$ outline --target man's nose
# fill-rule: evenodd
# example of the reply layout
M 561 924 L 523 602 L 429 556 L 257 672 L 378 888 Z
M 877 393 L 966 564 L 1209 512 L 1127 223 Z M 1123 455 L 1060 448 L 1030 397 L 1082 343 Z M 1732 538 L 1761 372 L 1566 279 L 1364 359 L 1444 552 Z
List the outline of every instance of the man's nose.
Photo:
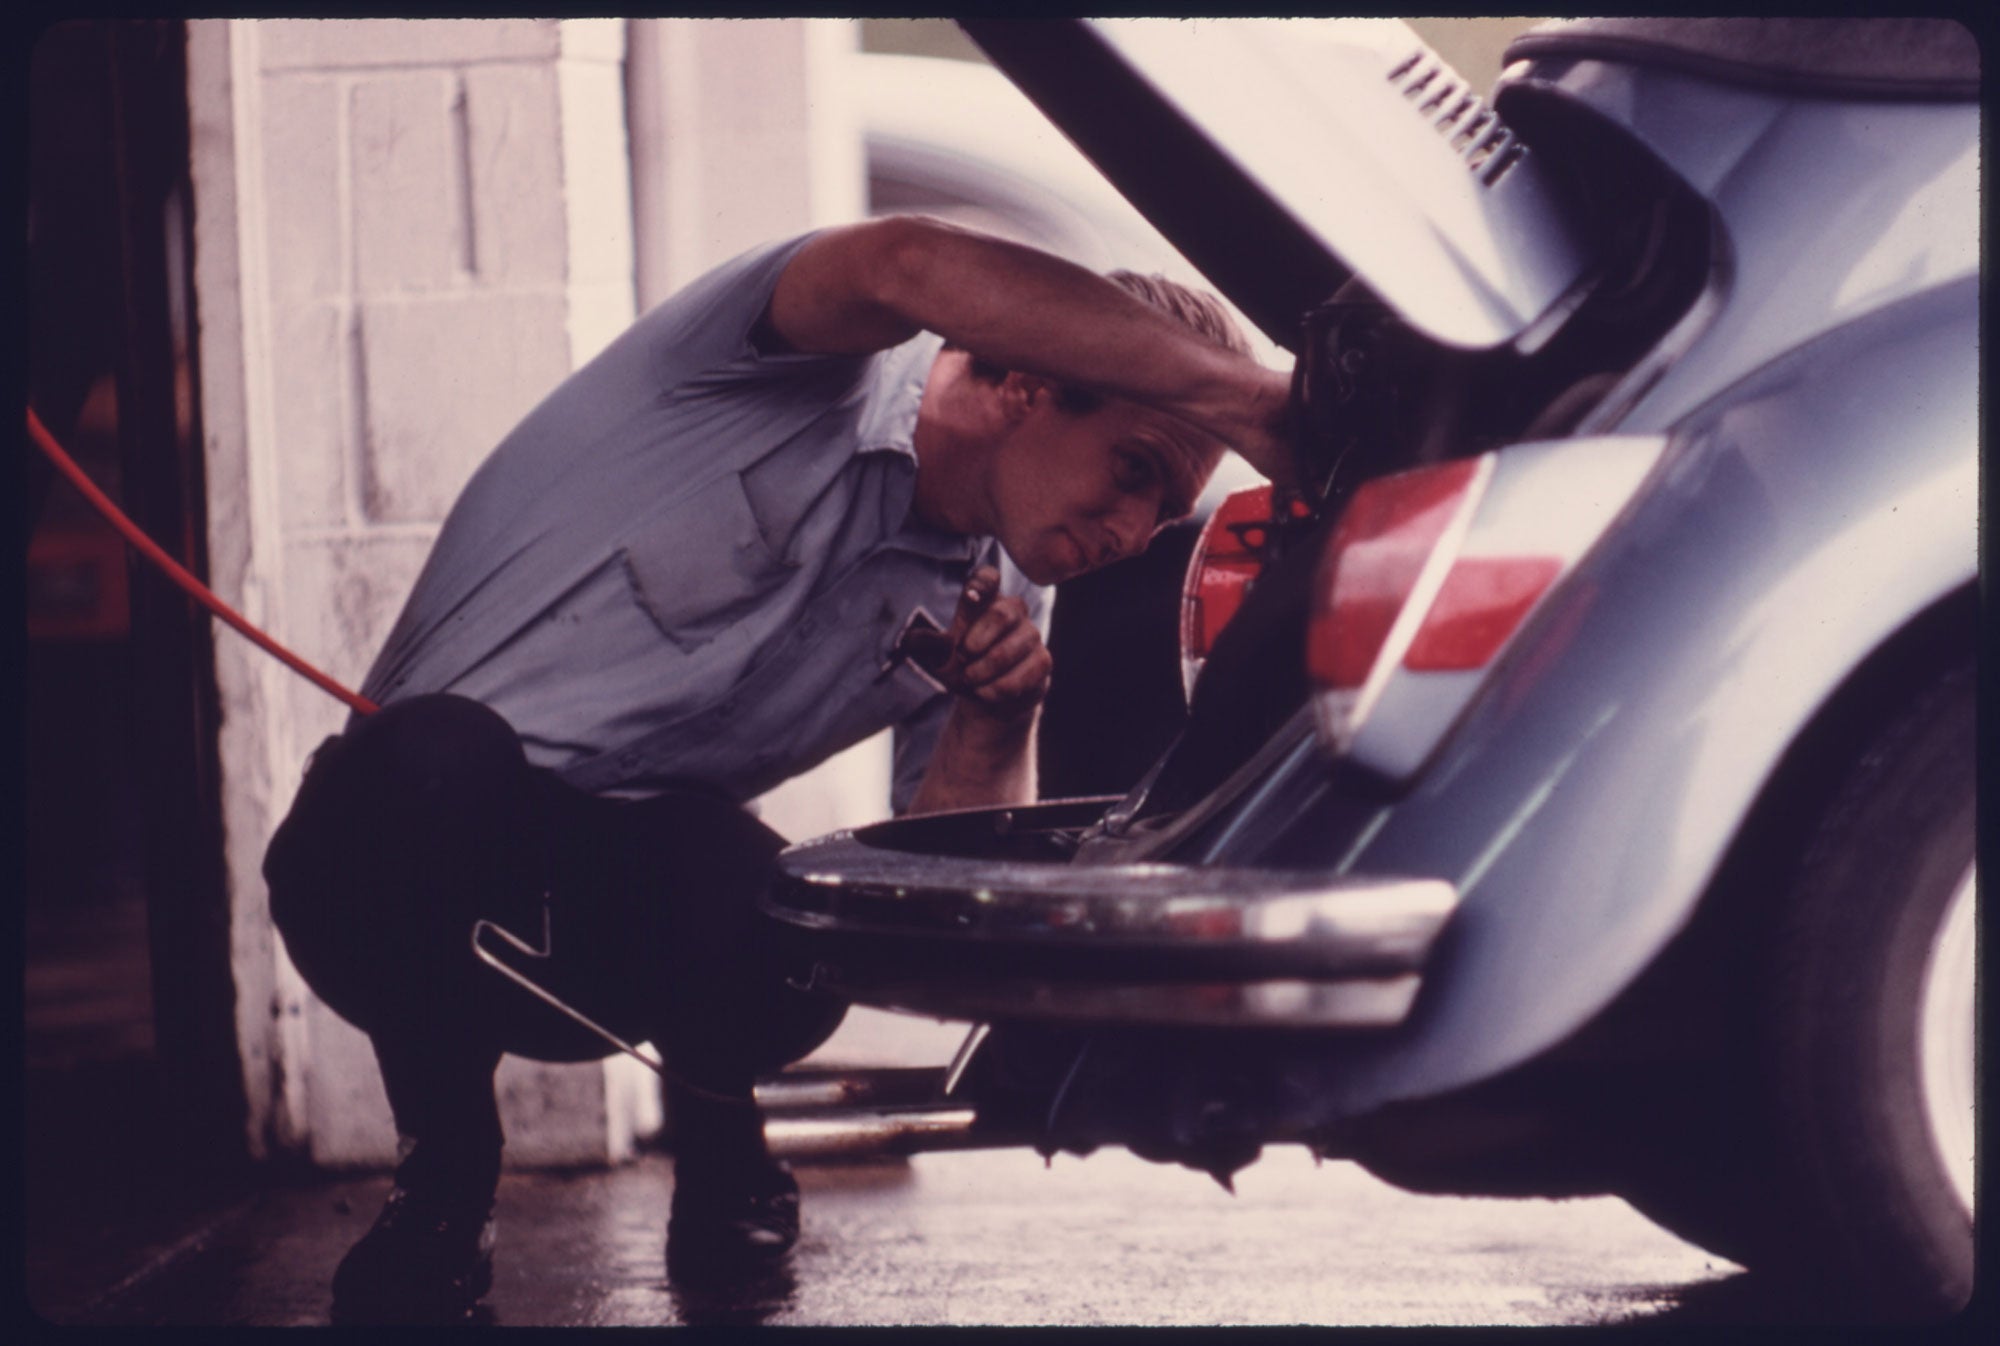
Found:
M 1113 543 L 1114 553 L 1109 560 L 1125 559 L 1139 554 L 1144 550 L 1150 539 L 1157 511 L 1149 502 L 1128 496 L 1107 517 L 1105 521 Z

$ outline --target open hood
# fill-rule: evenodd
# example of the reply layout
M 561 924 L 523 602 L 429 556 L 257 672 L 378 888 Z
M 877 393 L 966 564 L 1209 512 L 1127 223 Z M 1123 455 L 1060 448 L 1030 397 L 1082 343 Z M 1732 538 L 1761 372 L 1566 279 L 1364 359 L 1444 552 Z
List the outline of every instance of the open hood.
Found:
M 1354 275 L 1426 335 L 1458 348 L 1489 348 L 1519 338 L 1572 293 L 1585 272 L 1590 255 L 1564 217 L 1537 161 L 1475 93 L 1399 19 L 963 20 L 970 36 L 1152 222 L 1274 341 L 1293 347 L 1300 315 Z

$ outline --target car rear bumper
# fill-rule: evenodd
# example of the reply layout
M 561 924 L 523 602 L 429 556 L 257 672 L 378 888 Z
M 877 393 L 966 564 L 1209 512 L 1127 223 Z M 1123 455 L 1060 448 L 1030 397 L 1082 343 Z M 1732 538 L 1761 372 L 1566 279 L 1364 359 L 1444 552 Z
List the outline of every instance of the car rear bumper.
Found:
M 1435 878 L 1352 878 L 1314 871 L 1153 864 L 1066 864 L 1058 836 L 1095 812 L 1075 802 L 1014 810 L 976 811 L 900 820 L 795 846 L 783 853 L 763 910 L 788 927 L 813 965 L 816 983 L 851 1000 L 955 1018 L 1310 1028 L 1382 1028 L 1402 1022 L 1418 990 L 1424 965 L 1457 900 L 1452 884 Z

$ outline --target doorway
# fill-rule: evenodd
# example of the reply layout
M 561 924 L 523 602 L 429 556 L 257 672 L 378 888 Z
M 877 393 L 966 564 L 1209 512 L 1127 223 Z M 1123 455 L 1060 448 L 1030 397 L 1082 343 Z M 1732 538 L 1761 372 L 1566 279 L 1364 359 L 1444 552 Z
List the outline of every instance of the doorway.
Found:
M 216 703 L 206 616 L 137 557 L 23 438 L 21 509 L 26 546 L 22 701 L 25 1145 L 31 1266 L 61 1278 L 63 1236 L 100 1219 L 133 1219 L 135 1201 L 240 1168 L 247 1153 L 243 1083 L 236 1042 L 216 763 Z M 29 53 L 27 403 L 90 476 L 185 567 L 204 574 L 206 523 L 192 349 L 186 84 L 179 21 L 63 22 L 43 31 Z

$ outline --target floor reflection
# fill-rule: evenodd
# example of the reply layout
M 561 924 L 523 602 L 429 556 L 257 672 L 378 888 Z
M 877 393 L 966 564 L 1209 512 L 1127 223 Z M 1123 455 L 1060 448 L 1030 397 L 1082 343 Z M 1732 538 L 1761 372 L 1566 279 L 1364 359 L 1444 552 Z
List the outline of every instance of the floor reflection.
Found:
M 679 1319 L 685 1326 L 758 1326 L 792 1308 L 798 1286 L 793 1268 L 788 1262 L 756 1277 L 726 1286 L 712 1287 L 691 1287 L 670 1283 L 667 1292 Z

